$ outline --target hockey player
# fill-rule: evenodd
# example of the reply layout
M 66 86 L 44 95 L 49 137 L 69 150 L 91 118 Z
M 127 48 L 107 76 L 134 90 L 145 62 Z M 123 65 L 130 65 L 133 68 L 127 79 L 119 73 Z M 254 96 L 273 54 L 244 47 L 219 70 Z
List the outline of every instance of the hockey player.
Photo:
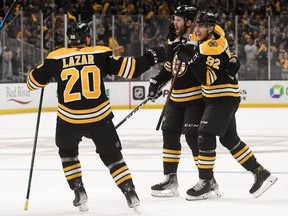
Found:
M 197 44 L 196 37 L 192 34 L 194 27 L 193 21 L 197 14 L 197 9 L 192 6 L 182 5 L 177 8 L 174 14 L 174 22 L 169 26 L 168 45 L 167 54 L 168 58 L 158 75 L 150 79 L 149 96 L 154 100 L 158 98 L 161 94 L 161 86 L 170 80 L 178 71 L 178 75 L 175 80 L 171 95 L 168 102 L 165 106 L 164 120 L 162 124 L 163 148 L 163 158 L 164 178 L 163 182 L 156 184 L 151 187 L 152 192 L 152 196 L 161 197 L 172 197 L 179 196 L 178 188 L 177 171 L 181 153 L 181 145 L 180 140 L 181 134 L 185 134 L 185 139 L 191 150 L 196 166 L 198 165 L 198 149 L 197 140 L 199 123 L 204 109 L 204 105 L 202 99 L 201 83 L 195 77 L 184 62 L 180 66 L 180 62 L 177 56 L 177 49 L 179 45 L 184 44 L 193 47 Z M 218 197 L 220 196 L 215 178 L 211 175 L 211 195 Z
M 225 37 L 215 32 L 216 19 L 214 14 L 210 12 L 202 12 L 197 16 L 195 31 L 199 44 L 195 50 L 185 46 L 179 47 L 178 58 L 190 65 L 191 70 L 201 84 L 205 105 L 205 109 L 199 127 L 198 143 L 199 147 L 198 167 L 199 169 L 199 180 L 197 184 L 187 191 L 187 200 L 204 199 L 208 197 L 212 185 L 210 180 L 213 175 L 213 170 L 216 157 L 216 136 L 219 136 L 221 144 L 227 148 L 238 163 L 248 171 L 252 172 L 254 176 L 254 183 L 249 192 L 256 198 L 262 194 L 276 182 L 277 178 L 274 176 L 260 164 L 257 161 L 251 149 L 241 140 L 237 134 L 235 114 L 238 108 L 240 101 L 240 93 L 237 79 L 235 77 L 235 73 L 226 66 L 233 59 L 229 50 L 228 43 Z
M 87 23 L 83 22 L 79 22 L 70 24 L 67 30 L 67 36 L 69 40 L 69 48 L 61 48 L 51 52 L 42 64 L 33 69 L 29 74 L 26 82 L 29 89 L 34 90 L 45 87 L 53 76 L 58 84 L 58 105 L 56 135 L 56 144 L 59 149 L 59 153 L 62 163 L 64 172 L 69 186 L 75 193 L 74 206 L 79 207 L 80 211 L 88 211 L 87 202 L 88 198 L 82 180 L 81 164 L 78 158 L 78 146 L 83 136 L 92 139 L 96 147 L 96 151 L 109 170 L 112 177 L 117 185 L 125 195 L 129 207 L 133 208 L 139 205 L 139 200 L 134 188 L 131 174 L 123 158 L 121 151 L 122 146 L 112 120 L 113 116 L 109 100 L 106 95 L 103 79 L 107 74 L 112 74 L 127 78 L 138 77 L 152 66 L 159 62 L 163 62 L 165 57 L 165 50 L 161 48 L 148 49 L 143 56 L 134 58 L 128 57 L 113 56 L 110 48 L 102 46 L 96 46 L 90 47 L 91 42 L 90 31 Z

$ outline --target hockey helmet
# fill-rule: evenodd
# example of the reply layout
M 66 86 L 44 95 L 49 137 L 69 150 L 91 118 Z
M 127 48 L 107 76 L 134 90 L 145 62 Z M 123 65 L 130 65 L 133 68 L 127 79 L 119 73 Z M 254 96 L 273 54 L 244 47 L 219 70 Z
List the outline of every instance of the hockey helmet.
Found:
M 216 18 L 214 14 L 214 13 L 206 11 L 204 11 L 200 12 L 200 13 L 196 19 L 196 23 L 208 25 L 206 26 L 215 26 L 216 24 Z
M 194 21 L 195 18 L 197 14 L 197 8 L 193 6 L 183 5 L 182 5 L 178 7 L 177 8 L 174 13 L 174 17 L 175 16 L 183 17 L 185 21 L 190 20 Z
M 68 27 L 67 26 L 67 30 L 66 34 L 69 40 L 69 44 L 71 45 L 80 44 L 85 44 L 86 42 L 86 38 L 87 36 L 90 37 L 90 29 L 88 25 L 88 23 L 81 21 L 79 22 L 74 22 L 70 23 Z

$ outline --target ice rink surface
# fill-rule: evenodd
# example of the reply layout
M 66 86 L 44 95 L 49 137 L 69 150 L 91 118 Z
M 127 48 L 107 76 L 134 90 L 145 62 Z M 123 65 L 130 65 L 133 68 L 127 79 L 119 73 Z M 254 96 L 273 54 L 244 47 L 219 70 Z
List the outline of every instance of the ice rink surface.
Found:
M 226 215 L 241 216 L 272 216 L 283 216 L 288 214 L 288 108 L 240 108 L 237 113 L 238 129 L 239 134 L 243 141 L 249 145 L 260 163 L 278 177 L 278 181 L 265 193 L 260 197 L 256 199 L 249 194 L 249 190 L 253 183 L 253 176 L 236 163 L 228 151 L 218 144 L 215 174 L 222 196 L 221 198 L 196 201 L 185 201 L 186 190 L 195 185 L 198 180 L 198 174 L 188 147 L 182 138 L 182 154 L 178 174 L 180 197 L 174 198 L 155 198 L 150 195 L 150 186 L 162 180 L 162 140 L 161 131 L 155 131 L 161 109 L 141 109 L 117 129 L 124 148 L 122 152 L 132 174 L 135 186 L 141 202 L 140 207 L 141 215 L 154 216 L 174 216 L 207 215 L 220 216 Z M 71 204 L 75 194 L 69 188 L 63 173 L 60 159 L 54 141 L 56 112 L 43 112 L 41 118 L 28 211 L 24 210 L 36 124 L 37 113 L 4 115 L 0 115 L 0 216 L 17 216 L 21 215 L 46 216 L 74 216 L 79 215 L 92 216 L 107 216 L 112 215 L 127 216 L 136 214 L 132 209 L 128 208 L 124 196 L 115 185 L 107 169 L 96 154 L 94 144 L 89 140 L 84 138 L 80 146 L 80 154 L 79 158 L 82 164 L 84 184 L 89 198 L 89 212 L 81 213 Z M 114 110 L 115 117 L 114 121 L 115 125 L 123 119 L 131 110 Z

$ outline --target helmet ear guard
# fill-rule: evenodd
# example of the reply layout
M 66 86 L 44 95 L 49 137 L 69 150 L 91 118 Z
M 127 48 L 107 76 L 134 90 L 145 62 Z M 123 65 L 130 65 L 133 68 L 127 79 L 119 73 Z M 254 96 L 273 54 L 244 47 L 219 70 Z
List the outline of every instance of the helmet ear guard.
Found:
M 88 25 L 88 23 L 81 21 L 79 22 L 73 22 L 69 24 L 66 34 L 69 40 L 69 45 L 86 44 L 87 42 L 87 37 L 91 37 L 90 34 L 90 29 Z

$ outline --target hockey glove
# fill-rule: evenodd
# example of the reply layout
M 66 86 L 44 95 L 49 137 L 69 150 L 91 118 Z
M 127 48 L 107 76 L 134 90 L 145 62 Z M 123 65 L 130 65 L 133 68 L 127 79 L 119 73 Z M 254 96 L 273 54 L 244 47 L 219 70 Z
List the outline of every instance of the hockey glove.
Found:
M 166 60 L 166 53 L 163 47 L 157 47 L 153 48 L 146 50 L 145 54 L 143 55 L 147 57 L 149 61 L 151 66 L 153 66 L 158 63 L 163 62 Z
M 174 41 L 176 38 L 177 37 L 174 24 L 173 21 L 169 26 L 168 30 L 169 30 L 167 37 L 167 39 L 171 40 L 169 41 Z
M 179 59 L 183 62 L 184 62 L 189 65 L 194 63 L 195 61 L 199 59 L 199 53 L 194 48 L 194 46 L 188 45 L 180 45 L 178 49 L 177 50 L 177 55 Z
M 155 100 L 159 98 L 163 93 L 161 89 L 165 84 L 163 81 L 156 77 L 152 78 L 151 78 L 149 82 L 150 83 L 148 97 L 152 100 L 150 101 L 155 102 Z
M 228 75 L 232 77 L 236 77 L 234 76 L 239 72 L 241 67 L 241 63 L 240 62 L 236 56 L 234 56 L 230 58 L 228 63 L 224 66 L 226 67 L 224 68 L 227 74 Z

